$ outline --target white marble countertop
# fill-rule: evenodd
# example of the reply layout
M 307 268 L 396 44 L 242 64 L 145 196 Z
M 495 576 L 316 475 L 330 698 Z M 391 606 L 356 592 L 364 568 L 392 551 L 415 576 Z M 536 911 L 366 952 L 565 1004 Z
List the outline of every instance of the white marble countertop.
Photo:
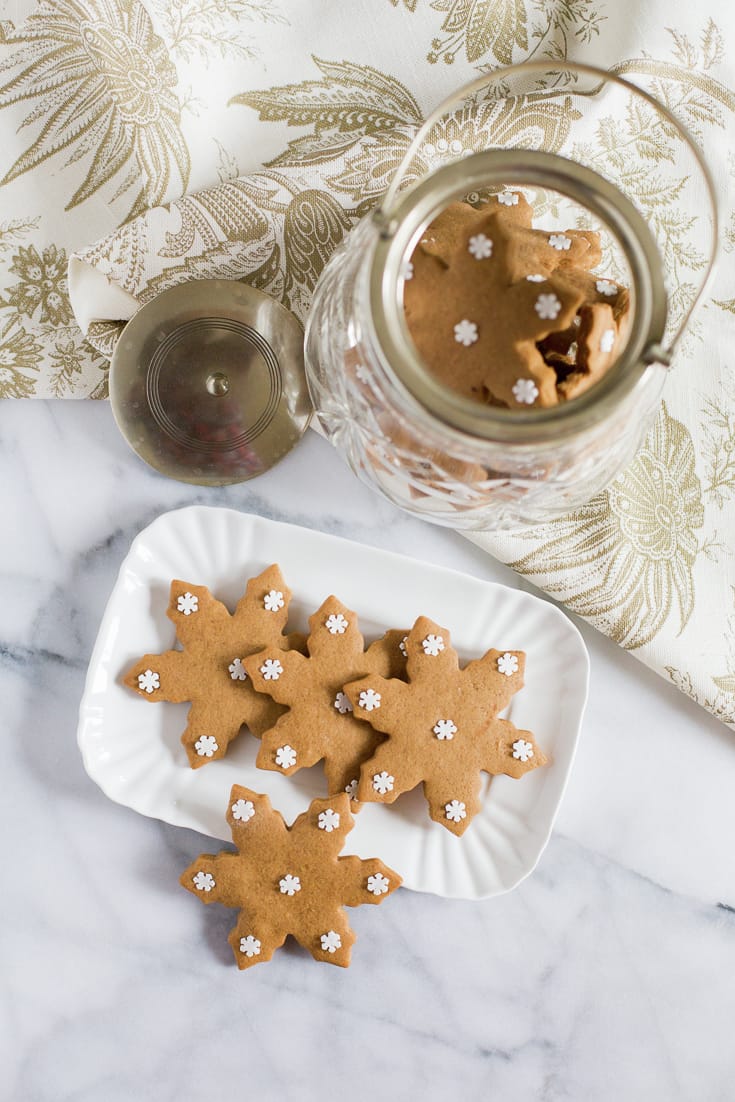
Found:
M 133 536 L 161 512 L 190 503 L 223 504 L 313 527 L 514 585 L 525 584 L 456 534 L 409 519 L 360 485 L 326 443 L 312 434 L 277 469 L 253 483 L 215 491 L 168 482 L 141 464 L 118 435 L 107 404 L 33 401 L 0 404 L 0 516 L 5 518 L 0 554 L 2 749 L 3 773 L 0 824 L 5 841 L 0 898 L 0 1099 L 15 1102 L 176 1102 L 203 1099 L 319 1100 L 372 1098 L 576 1102 L 728 1102 L 735 1097 L 735 859 L 735 736 L 609 641 L 582 625 L 592 661 L 591 692 L 577 759 L 551 841 L 533 875 L 507 896 L 472 904 L 401 891 L 380 908 L 350 912 L 359 939 L 349 971 L 319 966 L 300 950 L 285 948 L 266 966 L 239 974 L 226 941 L 232 915 L 220 907 L 202 908 L 179 888 L 178 876 L 210 840 L 145 818 L 107 800 L 84 772 L 76 743 L 77 712 L 87 664 L 105 603 Z

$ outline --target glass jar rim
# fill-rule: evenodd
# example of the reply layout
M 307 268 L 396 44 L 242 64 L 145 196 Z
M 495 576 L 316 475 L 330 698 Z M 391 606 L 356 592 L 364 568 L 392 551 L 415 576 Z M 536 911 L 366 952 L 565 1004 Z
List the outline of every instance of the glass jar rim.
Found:
M 667 313 L 667 299 L 657 246 L 643 217 L 616 187 L 592 170 L 560 156 L 536 150 L 492 149 L 472 154 L 435 170 L 398 197 L 386 221 L 385 212 L 375 212 L 378 231 L 369 263 L 368 287 L 371 324 L 384 369 L 405 392 L 446 425 L 476 438 L 530 443 L 573 434 L 604 418 L 655 362 L 668 364 L 669 358 L 662 345 Z M 405 318 L 402 297 L 402 270 L 407 255 L 428 224 L 452 201 L 480 188 L 501 188 L 515 178 L 520 186 L 545 186 L 579 202 L 611 230 L 623 250 L 632 279 L 635 307 L 630 331 L 620 357 L 600 381 L 574 400 L 545 408 L 513 410 L 477 402 L 443 385 L 428 369 L 411 338 Z

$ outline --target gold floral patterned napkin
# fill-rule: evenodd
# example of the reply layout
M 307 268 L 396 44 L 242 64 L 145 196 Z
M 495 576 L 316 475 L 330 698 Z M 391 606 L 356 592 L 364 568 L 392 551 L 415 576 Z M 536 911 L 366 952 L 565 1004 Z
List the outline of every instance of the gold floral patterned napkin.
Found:
M 712 0 L 692 8 L 662 0 L 390 0 L 202 0 L 17 0 L 0 33 L 0 396 L 105 396 L 107 361 L 124 318 L 168 285 L 204 275 L 247 280 L 279 298 L 304 319 L 315 280 L 334 247 L 384 190 L 421 118 L 437 101 L 483 69 L 533 58 L 584 60 L 626 74 L 668 104 L 702 145 L 725 198 L 723 255 L 715 287 L 670 374 L 658 417 L 637 457 L 609 490 L 572 515 L 534 530 L 471 537 L 594 624 L 727 723 L 735 726 L 735 396 L 731 350 L 735 342 L 735 218 L 727 200 L 735 171 L 735 62 L 723 47 L 735 30 L 735 15 Z M 666 198 L 676 151 L 666 133 L 631 119 L 612 120 L 603 137 L 609 157 L 650 182 L 648 218 L 658 221 L 683 280 L 700 262 L 690 223 L 672 216 Z M 444 140 L 459 151 L 486 141 L 471 114 L 448 118 Z M 65 266 L 71 253 L 72 300 L 80 328 L 71 311 Z M 548 116 L 549 142 L 564 120 Z

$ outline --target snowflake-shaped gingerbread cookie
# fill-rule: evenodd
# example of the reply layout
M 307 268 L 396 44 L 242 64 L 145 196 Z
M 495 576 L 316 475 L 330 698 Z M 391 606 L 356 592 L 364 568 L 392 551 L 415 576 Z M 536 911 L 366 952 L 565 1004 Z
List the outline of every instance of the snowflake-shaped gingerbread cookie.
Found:
M 181 877 L 181 885 L 207 903 L 218 902 L 241 912 L 228 938 L 240 970 L 268 960 L 290 934 L 319 961 L 348 967 L 354 938 L 344 907 L 380 903 L 401 884 L 400 876 L 377 859 L 364 860 L 354 856 L 340 856 L 346 836 L 354 824 L 346 793 L 315 801 L 289 828 L 280 813 L 272 808 L 268 797 L 236 785 L 232 788 L 227 817 L 238 853 L 204 854 L 197 858 Z M 244 807 L 250 809 L 246 816 L 237 812 Z
M 168 616 L 173 622 L 183 649 L 145 655 L 128 670 L 124 678 L 126 684 L 149 702 L 190 702 L 187 726 L 181 737 L 192 767 L 197 768 L 224 756 L 230 743 L 245 724 L 256 736 L 272 726 L 284 710 L 279 705 L 254 690 L 243 665 L 243 658 L 268 646 L 275 662 L 282 651 L 294 646 L 303 646 L 303 636 L 283 634 L 291 595 L 276 564 L 248 582 L 245 593 L 233 614 L 204 587 L 177 580 L 171 583 Z
M 607 302 L 615 314 L 612 324 L 616 334 L 629 305 L 627 291 L 592 273 L 602 257 L 599 233 L 574 229 L 551 233 L 533 227 L 533 207 L 521 192 L 500 192 L 497 201 L 476 206 L 461 202 L 449 203 L 421 237 L 412 256 L 416 276 L 404 289 L 406 320 L 416 346 L 429 369 L 444 385 L 480 402 L 490 400 L 517 410 L 532 405 L 547 407 L 576 394 L 593 383 L 610 362 L 609 337 L 589 343 L 590 354 L 573 363 L 569 354 L 576 322 Z
M 360 763 L 371 754 L 379 739 L 370 727 L 354 718 L 350 701 L 343 692 L 345 682 L 370 673 L 390 678 L 400 676 L 405 668 L 405 660 L 398 646 L 406 632 L 392 631 L 366 649 L 358 625 L 358 616 L 331 595 L 311 617 L 306 656 L 293 650 L 273 658 L 268 650 L 244 659 L 245 668 L 255 689 L 268 695 L 289 710 L 263 735 L 257 759 L 257 766 L 289 774 L 323 760 L 329 793 L 342 792 L 358 774 Z M 284 760 L 281 750 L 286 744 L 292 752 L 294 760 Z M 278 677 L 272 677 L 272 661 L 278 661 Z M 377 708 L 379 702 L 372 697 L 368 703 Z
M 509 721 L 496 718 L 523 684 L 524 652 L 491 650 L 462 669 L 447 630 L 420 616 L 406 640 L 408 681 L 390 680 L 372 675 L 347 684 L 344 690 L 354 705 L 354 714 L 388 737 L 362 765 L 357 793 L 359 800 L 390 802 L 422 782 L 431 817 L 457 835 L 462 834 L 480 808 L 481 772 L 519 777 L 547 761 L 530 731 L 519 730 Z M 380 696 L 380 708 L 369 710 L 359 703 L 370 692 Z M 443 649 L 424 645 L 427 638 L 442 638 Z

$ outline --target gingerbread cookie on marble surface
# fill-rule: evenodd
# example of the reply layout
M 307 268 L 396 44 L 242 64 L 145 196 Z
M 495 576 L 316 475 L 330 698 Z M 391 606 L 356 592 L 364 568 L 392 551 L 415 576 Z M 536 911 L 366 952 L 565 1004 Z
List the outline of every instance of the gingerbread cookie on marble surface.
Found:
M 505 192 L 478 209 L 462 202 L 450 204 L 426 230 L 413 253 L 403 291 L 407 326 L 426 365 L 445 385 L 479 402 L 517 409 L 530 406 L 552 406 L 581 392 L 610 367 L 620 346 L 621 320 L 629 305 L 627 292 L 614 282 L 594 276 L 590 270 L 601 262 L 599 234 L 585 230 L 546 231 L 533 228 L 533 208 L 519 192 Z M 577 359 L 577 332 L 582 308 L 595 309 L 602 302 L 613 310 L 613 318 L 594 340 Z M 560 389 L 558 384 L 573 373 L 577 381 Z M 559 332 L 569 337 L 555 348 L 553 338 Z M 612 347 L 607 336 L 598 342 L 610 327 L 614 329 Z M 550 341 L 555 357 L 546 356 L 545 342 Z
M 362 766 L 357 795 L 360 800 L 390 803 L 422 782 L 431 817 L 458 836 L 462 834 L 480 808 L 481 772 L 518 778 L 548 761 L 531 733 L 497 717 L 523 685 L 525 655 L 519 651 L 490 650 L 461 669 L 456 651 L 451 647 L 449 632 L 426 617 L 419 617 L 407 638 L 407 682 L 370 675 L 344 686 L 355 713 L 387 738 Z
M 240 970 L 269 960 L 290 933 L 315 959 L 347 968 L 355 938 L 343 907 L 380 903 L 402 883 L 399 875 L 376 858 L 365 860 L 355 856 L 338 856 L 354 823 L 347 793 L 316 800 L 289 827 L 266 796 L 237 785 L 232 787 L 227 818 L 238 853 L 203 854 L 190 865 L 180 879 L 181 885 L 207 903 L 216 902 L 239 910 L 238 920 L 228 938 Z
M 246 674 L 242 659 L 267 645 L 275 654 L 303 644 L 303 636 L 298 634 L 284 635 L 291 593 L 277 565 L 272 565 L 247 583 L 246 591 L 232 615 L 224 604 L 213 597 L 206 587 L 175 580 L 171 583 L 170 598 L 167 615 L 175 625 L 177 638 L 184 649 L 173 649 L 160 654 L 146 654 L 125 673 L 124 683 L 149 702 L 190 702 L 187 726 L 181 737 L 192 768 L 197 768 L 225 755 L 230 743 L 245 725 L 257 736 L 274 724 L 283 711 L 279 705 L 254 690 Z
M 343 691 L 344 683 L 369 673 L 387 677 L 400 677 L 405 667 L 405 659 L 400 650 L 405 631 L 391 631 L 366 649 L 355 612 L 347 608 L 335 596 L 330 596 L 311 617 L 306 656 L 293 650 L 284 655 L 268 648 L 245 659 L 244 665 L 254 688 L 289 709 L 263 736 L 256 762 L 258 766 L 288 775 L 323 760 L 329 793 L 348 791 L 354 797 L 361 762 L 372 753 L 380 738 L 368 725 L 359 722 L 352 716 L 352 705 Z

